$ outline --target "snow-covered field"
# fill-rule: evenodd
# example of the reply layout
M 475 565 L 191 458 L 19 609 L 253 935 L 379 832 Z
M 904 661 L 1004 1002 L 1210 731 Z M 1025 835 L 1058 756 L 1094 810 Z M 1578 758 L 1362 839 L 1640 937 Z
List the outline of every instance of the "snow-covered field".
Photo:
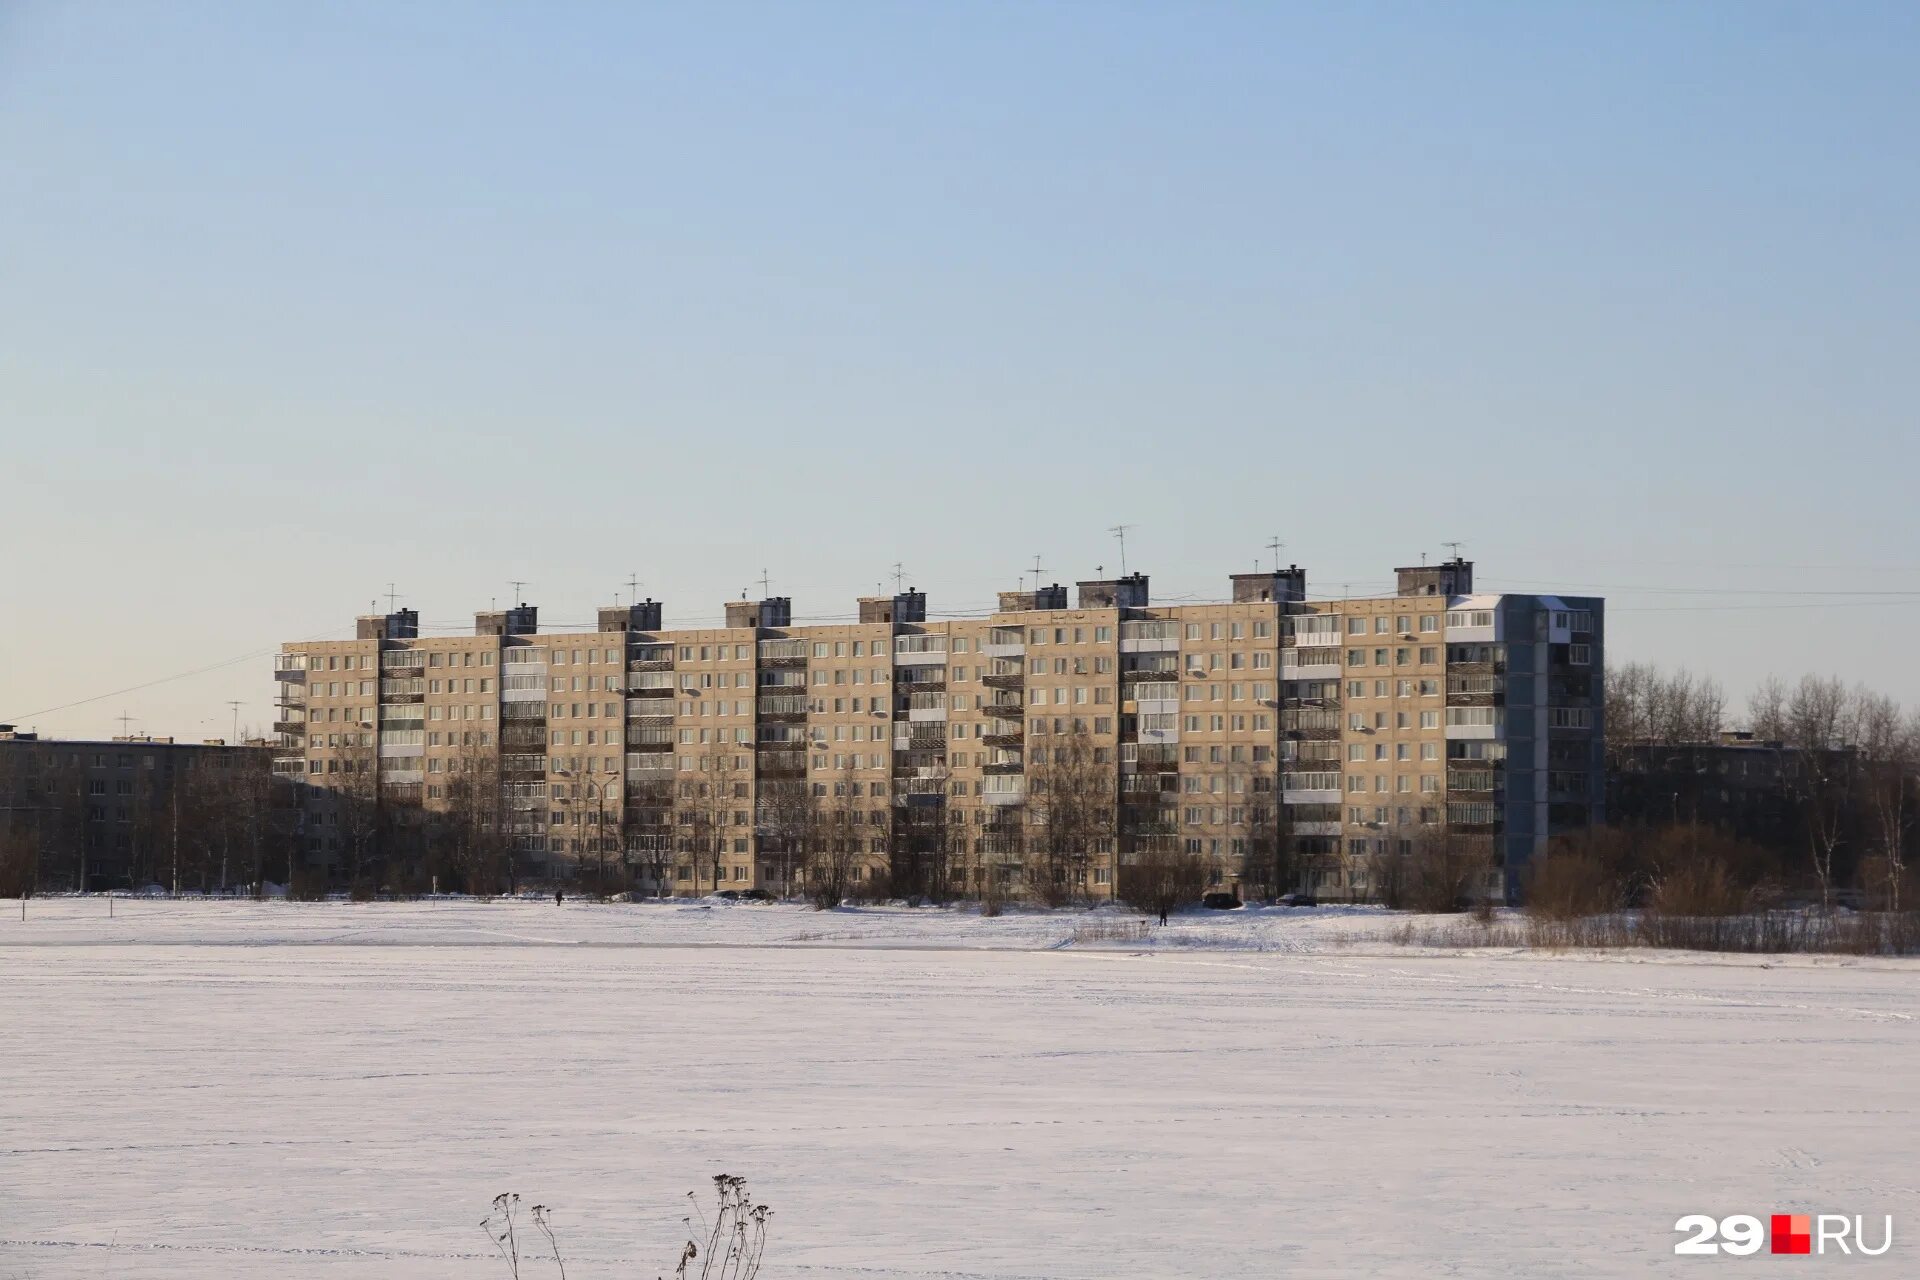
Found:
M 1882 1260 L 1724 1259 L 1717 1265 L 1876 1275 L 1920 1274 L 1920 1162 L 1912 1139 L 1920 1109 L 1920 970 L 1912 962 L 1637 956 L 1610 964 L 1531 955 L 1417 955 L 1386 944 L 1387 917 L 1367 910 L 1184 916 L 1146 947 L 1087 936 L 1125 916 L 1013 915 L 553 903 L 293 904 L 129 902 L 42 900 L 0 920 L 0 1277 L 437 1277 L 501 1275 L 476 1224 L 500 1189 L 555 1205 L 572 1280 L 669 1274 L 687 1191 L 718 1171 L 745 1174 L 776 1213 L 766 1280 L 1000 1280 L 1331 1275 L 1572 1277 L 1689 1274 L 1717 1263 L 1673 1257 L 1673 1220 L 1687 1213 L 1837 1212 L 1896 1215 L 1895 1250 Z

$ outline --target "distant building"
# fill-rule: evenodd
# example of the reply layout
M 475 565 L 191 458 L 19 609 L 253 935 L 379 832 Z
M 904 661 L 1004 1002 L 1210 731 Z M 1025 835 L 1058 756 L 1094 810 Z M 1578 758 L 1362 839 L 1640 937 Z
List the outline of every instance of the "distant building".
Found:
M 188 791 L 193 780 L 203 778 L 210 784 L 195 795 L 228 790 L 269 781 L 273 749 L 265 740 L 233 745 L 220 739 L 186 744 L 167 737 L 125 736 L 104 740 L 47 739 L 0 723 L 0 840 L 41 891 L 139 887 L 149 882 L 168 883 L 161 870 L 170 867 L 179 802 L 186 802 L 190 824 L 199 812 Z
M 971 618 L 933 618 L 920 591 L 860 598 L 854 622 L 794 626 L 789 598 L 727 601 L 723 627 L 666 629 L 658 601 L 601 609 L 596 631 L 541 632 L 533 604 L 477 614 L 473 635 L 422 636 L 412 609 L 360 618 L 355 639 L 288 644 L 275 663 L 282 703 L 276 771 L 330 793 L 306 826 L 311 854 L 341 865 L 354 841 L 340 824 L 366 805 L 429 814 L 447 809 L 462 778 L 487 777 L 526 873 L 562 877 L 609 851 L 655 892 L 797 887 L 788 818 L 797 803 L 832 806 L 861 852 L 852 878 L 910 893 L 933 877 L 950 893 L 1027 882 L 1067 811 L 1087 833 L 1060 873 L 1077 896 L 1108 898 L 1128 866 L 1171 852 L 1211 859 L 1216 883 L 1264 893 L 1302 886 L 1330 897 L 1368 897 L 1374 863 L 1444 837 L 1485 851 L 1489 892 L 1509 892 L 1552 834 L 1603 819 L 1604 604 L 1599 598 L 1476 592 L 1470 561 L 1400 568 L 1394 596 L 1309 601 L 1301 568 L 1232 575 L 1227 601 L 1154 606 L 1145 573 L 1082 581 L 1072 608 L 1062 584 L 1002 592 L 996 612 Z M 1095 820 L 1061 794 L 1070 785 L 1098 793 Z
M 1808 763 L 1802 750 L 1777 741 L 1762 740 L 1745 731 L 1726 731 L 1710 742 L 1658 743 L 1615 743 L 1608 748 L 1608 817 L 1613 824 L 1651 826 L 1698 822 L 1762 843 L 1773 844 L 1796 822 L 1795 782 Z

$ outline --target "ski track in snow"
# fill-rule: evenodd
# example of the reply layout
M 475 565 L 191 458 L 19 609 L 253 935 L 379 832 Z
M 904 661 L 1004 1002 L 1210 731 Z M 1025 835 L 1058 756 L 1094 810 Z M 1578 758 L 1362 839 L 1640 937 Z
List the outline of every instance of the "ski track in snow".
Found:
M 122 1280 L 271 1276 L 303 1280 L 504 1275 L 475 1225 L 501 1189 L 554 1205 L 573 1280 L 666 1274 L 689 1191 L 720 1170 L 743 1174 L 776 1212 L 765 1280 L 1096 1280 L 1180 1276 L 1590 1277 L 1696 1275 L 1700 1262 L 1672 1256 L 1673 1221 L 1684 1213 L 1893 1212 L 1897 1245 L 1887 1258 L 1847 1260 L 1853 1276 L 1920 1274 L 1908 1236 L 1920 1226 L 1920 1158 L 1912 1154 L 1920 967 L 1908 962 L 1635 954 L 1594 957 L 1409 952 L 1383 942 L 1393 918 L 1363 909 L 1186 916 L 1144 942 L 1074 943 L 1075 925 L 1127 916 L 725 908 L 534 903 L 314 904 L 193 903 L 38 900 L 0 932 L 0 1280 L 110 1276 Z

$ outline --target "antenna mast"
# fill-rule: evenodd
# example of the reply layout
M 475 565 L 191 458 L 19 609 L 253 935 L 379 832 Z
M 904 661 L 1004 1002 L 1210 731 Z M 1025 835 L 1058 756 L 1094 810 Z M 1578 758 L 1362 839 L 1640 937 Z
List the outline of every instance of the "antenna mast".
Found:
M 1127 573 L 1125 544 L 1127 532 L 1137 526 L 1130 524 L 1120 524 L 1110 528 L 1109 532 L 1117 538 L 1119 545 L 1121 576 L 1125 577 Z

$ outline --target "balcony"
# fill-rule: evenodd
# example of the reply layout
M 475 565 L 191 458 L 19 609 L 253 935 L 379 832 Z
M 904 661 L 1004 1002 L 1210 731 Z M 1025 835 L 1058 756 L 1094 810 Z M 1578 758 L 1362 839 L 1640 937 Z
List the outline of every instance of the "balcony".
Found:
M 626 732 L 626 742 L 629 747 L 649 751 L 667 750 L 673 744 L 675 732 L 670 726 L 637 726 L 629 725 Z
M 895 667 L 919 665 L 944 665 L 947 660 L 947 638 L 943 635 L 904 635 L 895 637 L 893 659 Z
M 1321 739 L 1337 737 L 1341 734 L 1340 712 L 1327 710 L 1291 710 L 1280 713 L 1280 730 L 1290 737 L 1308 739 Z
M 1178 623 L 1161 620 L 1122 622 L 1119 635 L 1118 647 L 1121 654 L 1171 652 L 1178 652 L 1180 628 Z
M 1024 656 L 1026 646 L 1024 628 L 993 628 L 979 649 L 983 657 L 994 659 L 1018 659 Z
M 791 778 L 803 778 L 806 774 L 806 753 L 802 751 L 778 750 L 761 750 L 756 754 L 755 767 L 757 776 L 770 779 Z
M 1007 729 L 1003 728 L 982 736 L 980 740 L 986 747 L 1009 748 L 1019 747 L 1023 742 L 1023 729 L 1016 720 L 1013 728 Z
M 982 683 L 990 688 L 1001 690 L 1019 690 L 1023 688 L 1025 679 L 1024 673 L 1017 671 L 1012 672 L 994 671 L 981 676 Z
M 303 756 L 280 756 L 272 759 L 272 772 L 277 776 L 289 778 L 303 778 L 306 774 L 306 763 Z
M 627 672 L 632 673 L 650 673 L 671 671 L 673 667 L 672 657 L 660 659 L 645 659 L 630 661 L 627 666 Z
M 275 664 L 274 674 L 275 680 L 291 683 L 304 683 L 307 678 L 307 670 L 303 667 L 295 667 L 282 664 L 288 661 L 288 655 L 281 655 Z
M 272 731 L 277 734 L 293 737 L 304 736 L 308 723 L 304 720 L 281 720 L 273 723 Z

